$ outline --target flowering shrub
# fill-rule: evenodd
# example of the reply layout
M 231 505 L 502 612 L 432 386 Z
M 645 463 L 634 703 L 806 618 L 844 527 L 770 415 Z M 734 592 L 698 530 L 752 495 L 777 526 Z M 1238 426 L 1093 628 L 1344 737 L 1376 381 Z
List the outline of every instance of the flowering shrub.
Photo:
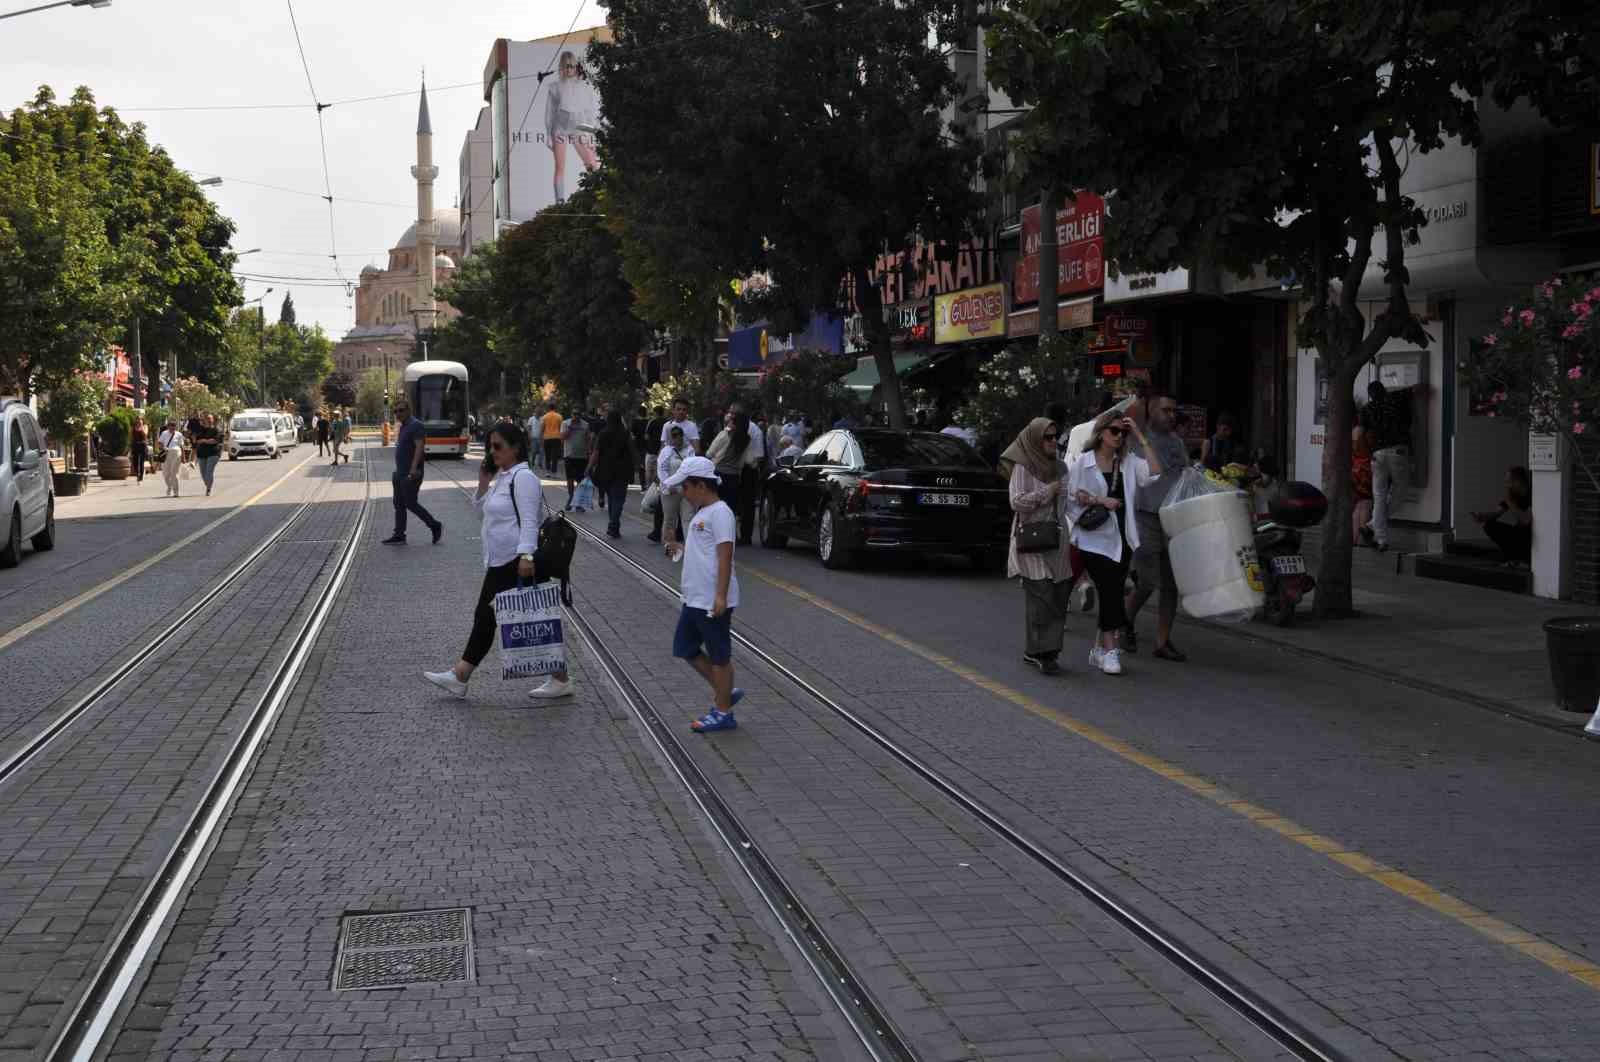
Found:
M 981 444 L 1007 444 L 1032 419 L 1041 415 L 1051 401 L 1063 401 L 1081 421 L 1087 402 L 1074 398 L 1081 369 L 1080 360 L 1087 350 L 1083 330 L 1058 334 L 1053 344 L 1040 343 L 1037 347 L 1018 345 L 1007 347 L 989 359 L 979 368 L 974 389 L 956 415 L 959 424 L 978 433 Z
M 763 407 L 772 415 L 780 417 L 794 410 L 810 416 L 816 424 L 831 424 L 841 416 L 861 417 L 863 404 L 854 392 L 840 383 L 840 379 L 855 367 L 855 360 L 820 351 L 800 351 L 762 373 L 760 388 Z
M 1480 338 L 1463 368 L 1472 391 L 1474 413 L 1515 419 L 1533 432 L 1557 434 L 1566 438 L 1568 451 L 1600 490 L 1600 469 L 1595 468 L 1595 458 L 1576 443 L 1584 436 L 1600 434 L 1600 319 L 1600 282 L 1593 278 L 1557 278 L 1537 286 L 1528 304 L 1507 307 L 1501 315 L 1499 328 Z

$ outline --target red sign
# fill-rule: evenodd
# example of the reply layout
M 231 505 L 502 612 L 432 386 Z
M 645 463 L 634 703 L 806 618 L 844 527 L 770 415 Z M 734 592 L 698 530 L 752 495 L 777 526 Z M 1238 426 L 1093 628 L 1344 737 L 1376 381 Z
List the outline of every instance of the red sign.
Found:
M 1092 193 L 1084 192 L 1058 211 L 1056 222 L 1058 250 L 1058 296 L 1098 291 L 1104 284 L 1103 198 Z M 1021 218 L 1023 254 L 1016 267 L 1013 297 L 1016 303 L 1035 302 L 1039 297 L 1039 249 L 1041 241 L 1040 211 L 1036 205 L 1023 209 Z
M 1120 339 L 1131 339 L 1136 340 L 1148 337 L 1151 331 L 1150 319 L 1117 312 L 1107 313 L 1105 324 L 1109 334 Z

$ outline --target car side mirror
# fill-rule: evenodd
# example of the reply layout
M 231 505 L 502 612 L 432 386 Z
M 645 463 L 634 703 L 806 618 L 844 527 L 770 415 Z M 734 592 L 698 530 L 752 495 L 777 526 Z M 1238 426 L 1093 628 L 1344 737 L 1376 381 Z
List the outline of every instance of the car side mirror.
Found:
M 33 470 L 38 468 L 41 463 L 41 456 L 39 451 L 30 449 L 24 451 L 18 462 L 18 468 L 21 470 Z
M 791 468 L 797 463 L 798 455 L 794 455 L 786 457 L 780 457 L 777 462 L 778 467 L 783 468 Z

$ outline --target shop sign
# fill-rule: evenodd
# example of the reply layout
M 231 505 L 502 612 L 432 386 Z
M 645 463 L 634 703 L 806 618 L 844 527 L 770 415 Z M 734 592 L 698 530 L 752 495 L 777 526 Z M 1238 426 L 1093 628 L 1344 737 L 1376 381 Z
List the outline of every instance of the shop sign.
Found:
M 1151 321 L 1147 318 L 1120 312 L 1107 313 L 1106 319 L 1107 331 L 1111 336 L 1130 341 L 1146 339 L 1151 335 Z
M 1107 303 L 1124 302 L 1156 296 L 1188 293 L 1193 289 L 1190 269 L 1180 267 L 1160 273 L 1124 273 L 1106 278 L 1104 298 Z
M 1105 212 L 1103 198 L 1092 193 L 1083 192 L 1058 210 L 1056 221 L 1058 252 L 1058 295 L 1080 294 L 1101 289 L 1105 279 L 1103 229 Z M 1014 296 L 1017 303 L 1035 302 L 1040 298 L 1039 251 L 1042 237 L 1039 207 L 1035 205 L 1023 209 L 1021 217 L 1022 255 L 1016 266 L 1014 281 Z
M 1006 335 L 1006 293 L 1004 284 L 993 284 L 936 297 L 934 302 L 935 340 L 936 344 L 957 343 Z
M 1057 330 L 1067 330 L 1091 327 L 1093 323 L 1094 299 L 1090 297 L 1068 302 L 1059 302 L 1057 309 Z M 1007 332 L 1010 337 L 1036 336 L 1039 332 L 1039 309 L 1034 307 L 1012 313 L 1009 318 Z
M 923 300 L 883 306 L 883 316 L 891 331 L 891 344 L 897 347 L 931 344 L 933 336 L 931 300 Z M 845 319 L 845 344 L 847 353 L 867 350 L 870 344 L 862 315 L 854 314 Z
M 997 255 L 983 241 L 974 239 L 952 246 L 918 241 L 913 250 L 880 255 L 868 277 L 879 289 L 880 301 L 886 306 L 917 302 L 938 295 L 999 281 Z M 846 277 L 843 283 L 848 305 L 855 306 L 854 284 Z

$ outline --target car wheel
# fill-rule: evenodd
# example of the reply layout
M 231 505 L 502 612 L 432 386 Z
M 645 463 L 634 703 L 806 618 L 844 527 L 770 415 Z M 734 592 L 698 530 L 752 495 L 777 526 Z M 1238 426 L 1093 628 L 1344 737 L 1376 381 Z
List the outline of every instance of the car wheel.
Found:
M 279 451 L 275 450 L 270 453 L 271 459 L 277 460 L 279 456 Z
M 17 566 L 20 562 L 22 549 L 22 529 L 20 511 L 14 511 L 10 521 L 9 531 L 4 546 L 0 550 L 0 568 L 9 568 Z
M 763 498 L 759 512 L 759 520 L 760 540 L 763 547 L 771 549 L 784 549 L 787 545 L 787 537 L 775 530 L 777 519 L 776 506 L 773 498 L 770 494 Z
M 819 557 L 825 567 L 834 570 L 848 568 L 853 560 L 851 550 L 841 542 L 843 531 L 837 516 L 835 508 L 831 503 L 824 508 L 819 521 L 817 537 L 817 549 Z
M 44 528 L 30 539 L 35 550 L 41 552 L 52 550 L 55 544 L 56 525 L 54 511 L 54 500 L 52 496 L 47 503 L 47 516 Z

